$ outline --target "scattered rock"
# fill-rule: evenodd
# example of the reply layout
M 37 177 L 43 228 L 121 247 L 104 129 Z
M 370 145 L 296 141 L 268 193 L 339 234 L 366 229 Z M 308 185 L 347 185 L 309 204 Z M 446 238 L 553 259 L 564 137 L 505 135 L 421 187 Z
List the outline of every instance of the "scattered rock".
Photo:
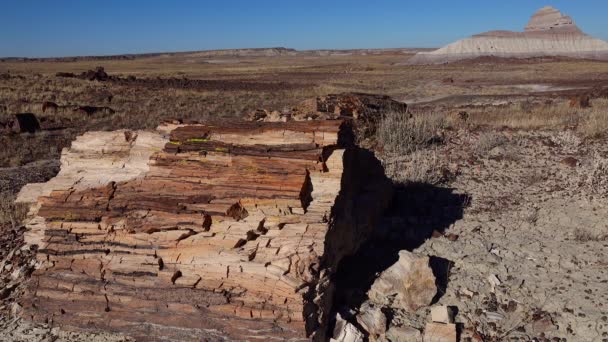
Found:
M 505 316 L 497 312 L 494 312 L 489 311 L 485 312 L 486 319 L 489 321 L 500 321 L 504 319 L 505 317 Z
M 407 104 L 396 101 L 388 96 L 359 93 L 343 93 L 341 94 L 332 94 L 305 100 L 284 113 L 272 112 L 267 110 L 259 109 L 247 115 L 248 119 L 254 121 L 296 121 L 321 120 L 343 118 L 351 118 L 356 120 L 355 130 L 359 141 L 364 142 L 375 136 L 376 129 L 380 119 L 383 115 L 389 112 L 407 112 Z
M 18 303 L 15 302 L 11 304 L 11 315 L 14 317 L 18 316 L 22 311 L 22 306 Z
M 488 277 L 488 278 L 491 288 L 491 292 L 495 292 L 495 289 L 496 287 L 501 285 L 501 281 L 499 279 L 496 275 L 493 274 Z
M 66 78 L 74 78 L 77 76 L 73 73 L 65 72 L 58 72 L 54 75 L 57 77 Z
M 431 323 L 427 323 L 424 334 L 423 342 L 457 342 L 457 333 L 455 324 L 446 324 L 430 322 Z
M 90 115 L 101 114 L 110 115 L 115 113 L 115 112 L 112 108 L 108 107 L 86 106 L 79 106 L 74 109 L 74 112 L 79 114 L 86 115 Z
M 45 113 L 48 111 L 52 113 L 57 113 L 59 107 L 56 103 L 49 101 L 44 101 L 42 105 L 42 112 Z
M 437 288 L 435 282 L 435 277 L 429 264 L 429 256 L 420 256 L 405 250 L 399 252 L 399 260 L 393 265 L 384 271 L 373 284 L 371 288 L 368 292 L 368 297 L 376 303 L 381 303 L 391 307 L 402 309 L 409 311 L 415 311 L 420 308 L 429 305 L 436 294 Z
M 364 335 L 352 324 L 343 319 L 339 313 L 338 313 L 336 317 L 336 324 L 333 333 L 333 338 L 330 339 L 330 341 L 335 342 L 364 342 Z
M 104 67 L 98 67 L 93 70 L 88 70 L 78 75 L 68 72 L 58 72 L 54 75 L 57 77 L 66 78 L 77 78 L 85 80 L 94 81 L 94 80 L 99 81 L 107 81 L 112 79 L 105 71 Z
M 284 122 L 289 121 L 290 117 L 289 115 L 283 115 L 277 111 L 270 111 L 263 109 L 258 109 L 248 114 L 248 119 L 251 121 L 255 121 L 278 122 Z
M 373 306 L 369 302 L 365 302 L 360 309 L 360 314 L 356 316 L 357 321 L 362 328 L 370 335 L 370 339 L 375 340 L 386 332 L 387 326 L 387 322 L 386 318 L 384 314 L 381 310 L 381 308 Z
M 410 327 L 402 326 L 404 327 L 392 327 L 387 331 L 385 336 L 388 341 L 393 342 L 422 342 L 422 336 L 421 332 L 417 329 Z
M 452 233 L 450 233 L 446 235 L 446 237 L 448 240 L 453 242 L 458 240 L 459 236 L 459 235 Z
M 464 288 L 459 291 L 461 295 L 471 298 L 474 296 L 474 293 L 471 291 L 465 288 Z
M 107 81 L 109 78 L 108 74 L 105 71 L 103 67 L 98 67 L 94 70 L 89 70 L 85 72 L 80 75 L 80 78 L 85 79 L 91 81 L 95 80 L 98 81 Z
M 580 95 L 571 98 L 569 104 L 570 108 L 587 108 L 591 107 L 591 103 L 590 96 L 588 95 Z
M 431 318 L 432 322 L 441 323 L 447 324 L 454 323 L 453 313 L 451 309 L 447 306 L 435 306 L 431 308 Z
M 0 123 L 0 132 L 5 134 L 10 133 L 34 133 L 40 130 L 40 123 L 35 115 L 31 113 L 22 113 L 18 114 L 12 115 Z
M 573 157 L 566 157 L 560 162 L 570 167 L 577 167 L 579 164 L 579 160 Z

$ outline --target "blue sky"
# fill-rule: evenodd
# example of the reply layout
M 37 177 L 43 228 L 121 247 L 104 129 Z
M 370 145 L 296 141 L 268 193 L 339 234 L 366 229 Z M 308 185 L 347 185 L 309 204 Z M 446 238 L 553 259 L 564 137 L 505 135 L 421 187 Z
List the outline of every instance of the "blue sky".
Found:
M 600 38 L 608 40 L 608 25 L 606 21 L 608 0 L 517 0 L 501 1 L 479 0 L 349 0 L 322 1 L 316 0 L 218 0 L 214 1 L 172 0 L 0 0 L 0 56 L 23 56 L 28 57 L 94 55 L 255 47 L 289 47 L 299 49 L 348 48 L 427 47 L 437 47 L 472 34 L 494 29 L 522 30 L 533 12 L 546 5 L 551 5 L 572 16 L 584 31 Z

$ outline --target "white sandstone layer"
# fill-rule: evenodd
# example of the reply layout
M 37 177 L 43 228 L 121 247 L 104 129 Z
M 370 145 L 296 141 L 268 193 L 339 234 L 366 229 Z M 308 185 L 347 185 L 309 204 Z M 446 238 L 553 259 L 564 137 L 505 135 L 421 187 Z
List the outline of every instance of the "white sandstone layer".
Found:
M 563 57 L 597 59 L 608 59 L 608 42 L 583 34 L 571 18 L 550 7 L 546 7 L 537 12 L 530 21 L 525 32 L 493 31 L 473 36 L 469 38 L 463 39 L 431 52 L 422 52 L 417 54 L 407 62 L 411 64 L 434 64 L 452 62 L 465 59 L 488 56 L 507 58 L 556 57 Z

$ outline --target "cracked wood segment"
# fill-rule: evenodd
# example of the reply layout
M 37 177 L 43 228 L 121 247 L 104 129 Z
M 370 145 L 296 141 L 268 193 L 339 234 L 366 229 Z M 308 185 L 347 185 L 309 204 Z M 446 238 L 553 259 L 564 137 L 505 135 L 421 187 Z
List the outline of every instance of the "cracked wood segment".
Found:
M 328 281 L 343 257 L 354 252 L 367 237 L 390 197 L 390 186 L 373 154 L 349 144 L 350 127 L 340 121 L 313 121 L 309 122 L 205 124 L 159 127 L 158 132 L 91 132 L 79 137 L 62 156 L 62 171 L 46 184 L 27 185 L 20 200 L 33 202 L 28 226 L 32 231 L 27 242 L 39 245 L 38 258 L 46 263 L 36 271 L 25 315 L 80 329 L 103 329 L 123 332 L 144 340 L 158 340 L 163 336 L 175 340 L 213 339 L 222 336 L 231 339 L 324 339 L 333 290 Z

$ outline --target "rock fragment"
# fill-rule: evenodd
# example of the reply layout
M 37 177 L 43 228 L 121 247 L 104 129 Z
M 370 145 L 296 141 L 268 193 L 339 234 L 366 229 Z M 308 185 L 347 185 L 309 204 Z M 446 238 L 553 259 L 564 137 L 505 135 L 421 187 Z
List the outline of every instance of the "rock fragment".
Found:
M 357 321 L 362 328 L 365 329 L 370 336 L 370 339 L 375 340 L 386 332 L 387 326 L 387 321 L 385 316 L 380 307 L 374 306 L 369 303 L 370 302 L 365 302 L 360 309 L 360 314 L 356 316 Z
M 432 322 L 441 323 L 447 324 L 454 323 L 453 318 L 453 313 L 451 309 L 447 306 L 435 306 L 431 308 L 431 318 Z
M 403 309 L 412 312 L 430 304 L 437 291 L 435 281 L 435 277 L 429 264 L 429 256 L 420 256 L 405 250 L 399 252 L 399 260 L 393 265 L 384 271 L 374 283 L 368 293 L 368 297 L 376 303 L 381 303 L 387 306 Z
M 421 332 L 417 329 L 411 327 L 407 327 L 392 327 L 387 331 L 385 336 L 388 341 L 393 342 L 422 342 L 422 336 Z
M 489 284 L 490 282 L 491 291 L 494 292 L 496 287 L 501 285 L 501 282 L 497 276 L 493 274 L 491 274 L 488 278 Z
M 330 339 L 331 342 L 360 342 L 364 341 L 364 335 L 352 324 L 343 319 L 338 312 L 336 319 L 336 324 L 333 333 L 333 338 Z
M 445 324 L 439 323 L 431 322 L 427 323 L 424 333 L 423 342 L 457 342 L 456 324 Z

